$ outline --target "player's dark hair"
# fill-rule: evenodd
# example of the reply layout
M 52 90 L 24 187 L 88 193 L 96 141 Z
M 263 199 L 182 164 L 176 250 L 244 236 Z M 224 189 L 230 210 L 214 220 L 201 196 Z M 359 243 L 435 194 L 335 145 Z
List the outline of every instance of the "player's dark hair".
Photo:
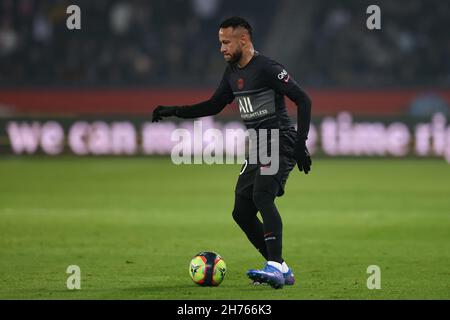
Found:
M 245 28 L 248 32 L 251 40 L 252 38 L 252 28 L 248 21 L 241 17 L 235 16 L 234 16 L 225 20 L 220 24 L 220 28 L 226 28 L 230 27 L 234 28 L 241 27 Z

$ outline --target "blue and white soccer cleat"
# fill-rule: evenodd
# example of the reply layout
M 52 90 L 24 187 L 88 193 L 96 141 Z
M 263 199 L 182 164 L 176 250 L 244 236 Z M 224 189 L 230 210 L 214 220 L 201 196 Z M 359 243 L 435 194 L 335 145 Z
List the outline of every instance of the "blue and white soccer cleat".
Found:
M 291 269 L 289 268 L 288 272 L 284 273 L 283 274 L 285 281 L 285 285 L 294 285 L 295 283 L 295 277 Z M 268 283 L 263 283 L 257 280 L 253 280 L 253 285 L 257 286 L 258 285 L 263 285 Z
M 247 276 L 255 282 L 260 284 L 265 283 L 269 284 L 271 286 L 276 289 L 282 288 L 285 283 L 285 278 L 282 272 L 276 268 L 266 263 L 262 270 L 258 270 L 252 269 L 247 272 Z
M 285 281 L 285 285 L 294 285 L 295 283 L 295 279 L 294 274 L 290 268 L 289 267 L 288 272 L 284 273 L 283 274 Z

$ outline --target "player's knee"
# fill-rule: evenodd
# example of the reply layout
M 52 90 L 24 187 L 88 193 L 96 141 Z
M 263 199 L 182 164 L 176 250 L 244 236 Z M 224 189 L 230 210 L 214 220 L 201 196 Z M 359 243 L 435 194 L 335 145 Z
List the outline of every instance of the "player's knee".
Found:
M 253 193 L 253 200 L 256 206 L 260 211 L 272 205 L 273 205 L 274 200 L 274 196 L 268 192 L 262 191 L 256 191 L 254 192 Z

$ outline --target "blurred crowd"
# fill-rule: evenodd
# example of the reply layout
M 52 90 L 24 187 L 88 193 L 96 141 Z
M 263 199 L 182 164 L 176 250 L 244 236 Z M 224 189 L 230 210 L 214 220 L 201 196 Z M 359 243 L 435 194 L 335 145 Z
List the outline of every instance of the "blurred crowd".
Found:
M 298 65 L 298 73 L 302 75 L 303 81 L 311 85 L 370 86 L 406 86 L 417 85 L 450 86 L 450 35 L 449 31 L 450 13 L 450 1 L 434 0 L 380 0 L 376 1 L 360 0 L 347 0 L 343 2 L 334 2 L 321 0 L 318 5 L 309 36 L 300 54 L 307 63 Z M 378 4 L 381 10 L 381 30 L 370 30 L 364 26 L 369 15 L 365 9 L 371 4 Z
M 249 17 L 252 24 L 263 30 L 270 25 L 272 10 L 267 10 L 254 14 L 252 6 L 239 5 L 239 0 L 151 0 L 84 0 L 80 1 L 52 0 L 1 0 L 0 8 L 0 85 L 96 85 L 100 86 L 117 85 L 186 85 L 194 82 L 203 85 L 217 81 L 223 68 L 223 59 L 219 53 L 218 26 L 223 18 L 237 13 L 229 9 L 239 7 L 239 13 Z M 70 16 L 65 11 L 70 4 L 77 4 L 81 10 L 81 30 L 67 30 L 66 19 Z M 274 6 L 271 0 L 259 1 L 268 9 Z
M 255 42 L 258 48 L 262 48 L 269 33 L 283 2 L 267 0 L 253 1 L 223 0 L 94 0 L 71 1 L 63 0 L 1 0 L 0 5 L 0 86 L 69 85 L 92 86 L 129 85 L 200 85 L 216 85 L 224 68 L 223 58 L 219 53 L 217 30 L 219 23 L 229 15 L 241 15 L 248 18 L 255 30 Z M 298 53 L 298 60 L 291 69 L 304 85 L 321 86 L 342 86 L 440 85 L 450 85 L 450 38 L 447 31 L 450 11 L 450 2 L 441 0 L 382 1 L 382 30 L 369 31 L 365 28 L 367 15 L 361 1 L 349 0 L 341 3 L 323 0 L 314 2 L 315 12 L 307 37 Z M 69 31 L 66 26 L 66 7 L 76 3 L 81 9 L 81 30 Z M 294 42 L 295 30 L 291 30 Z

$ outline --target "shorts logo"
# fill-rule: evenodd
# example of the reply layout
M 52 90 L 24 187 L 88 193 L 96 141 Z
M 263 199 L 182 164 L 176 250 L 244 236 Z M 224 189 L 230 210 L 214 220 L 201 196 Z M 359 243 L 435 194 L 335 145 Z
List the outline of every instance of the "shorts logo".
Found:
M 290 77 L 286 70 L 284 69 L 283 68 L 282 72 L 277 75 L 277 77 L 278 79 L 283 81 L 287 83 L 288 82 Z
M 248 162 L 249 161 L 245 160 L 244 164 L 241 171 L 240 171 L 239 175 L 242 175 L 246 169 L 248 164 Z
M 237 88 L 240 90 L 242 90 L 244 86 L 244 80 L 243 78 L 239 78 L 237 81 Z

